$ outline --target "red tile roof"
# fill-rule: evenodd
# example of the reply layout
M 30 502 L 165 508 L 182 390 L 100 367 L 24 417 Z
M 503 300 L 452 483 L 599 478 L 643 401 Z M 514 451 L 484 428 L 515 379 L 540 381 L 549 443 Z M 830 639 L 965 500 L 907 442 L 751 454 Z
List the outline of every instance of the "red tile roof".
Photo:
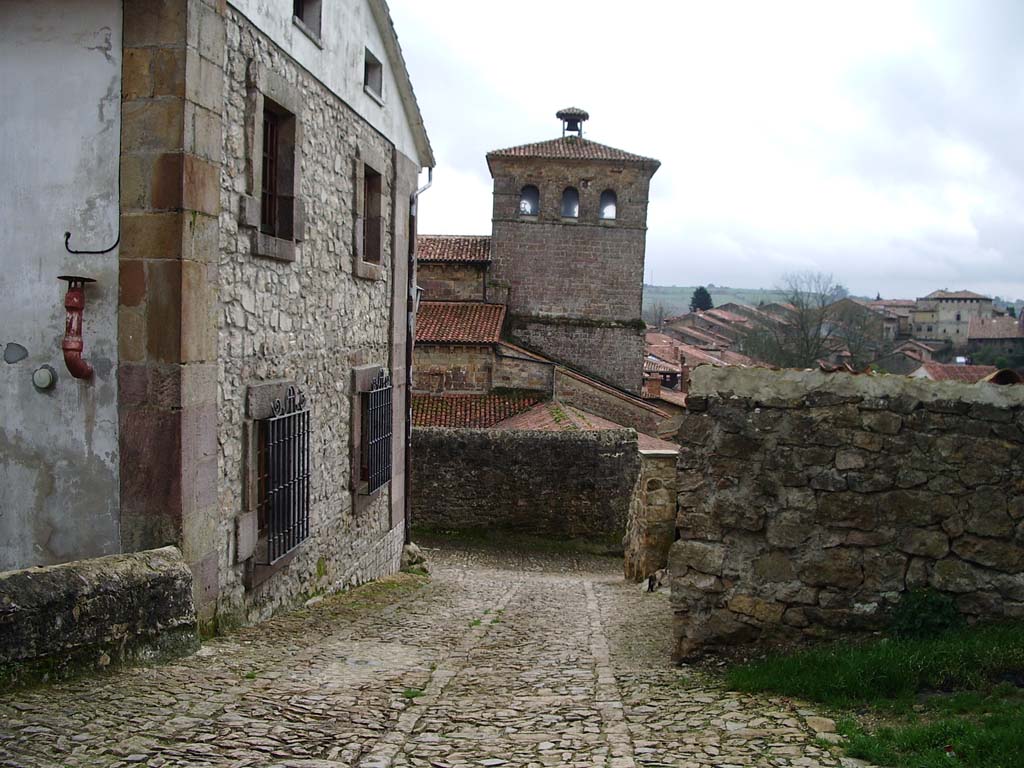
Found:
M 614 429 L 627 429 L 624 426 L 561 402 L 550 401 L 535 406 L 495 425 L 496 429 L 534 430 L 545 431 L 598 431 Z M 640 450 L 665 450 L 678 451 L 679 445 L 645 434 L 638 432 L 638 441 Z
M 923 378 L 928 378 L 934 381 L 956 381 L 968 383 L 976 383 L 999 370 L 994 366 L 944 364 L 932 362 L 925 362 L 912 376 Z M 917 376 L 920 371 L 921 375 Z
M 490 252 L 490 236 L 438 235 L 419 235 L 417 239 L 417 260 L 421 262 L 487 263 L 491 261 Z
M 488 153 L 486 157 L 523 157 L 553 159 L 590 160 L 603 160 L 654 164 L 656 168 L 661 163 L 654 159 L 641 156 L 575 136 L 567 136 L 561 138 L 495 150 Z
M 645 373 L 664 373 L 668 374 L 677 373 L 681 373 L 678 364 L 669 363 L 649 353 L 645 358 L 643 362 L 643 369 Z
M 450 394 L 440 395 L 412 394 L 412 405 L 413 425 L 417 427 L 480 428 L 488 428 L 503 420 L 529 409 L 542 400 L 543 396 L 539 393 L 535 395 L 506 395 L 488 394 L 484 395 Z
M 992 318 L 971 318 L 969 322 L 968 339 L 1011 339 L 1024 338 L 1024 327 L 1017 318 L 1007 317 L 996 317 Z
M 967 290 L 956 291 L 936 290 L 924 297 L 924 299 L 970 299 L 991 300 L 989 297 Z
M 421 302 L 416 318 L 416 343 L 454 343 L 491 344 L 499 341 L 505 314 L 505 306 L 475 302 Z

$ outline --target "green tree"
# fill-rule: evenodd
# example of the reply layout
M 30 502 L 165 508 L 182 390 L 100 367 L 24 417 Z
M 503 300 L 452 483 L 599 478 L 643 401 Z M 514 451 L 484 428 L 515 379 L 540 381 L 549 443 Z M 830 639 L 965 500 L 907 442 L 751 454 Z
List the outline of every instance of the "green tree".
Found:
M 1016 318 L 1017 316 L 1015 305 L 1007 305 L 1007 312 L 1008 316 L 1012 318 Z
M 694 291 L 690 303 L 690 311 L 702 311 L 712 309 L 714 305 L 710 294 L 705 287 L 699 286 Z

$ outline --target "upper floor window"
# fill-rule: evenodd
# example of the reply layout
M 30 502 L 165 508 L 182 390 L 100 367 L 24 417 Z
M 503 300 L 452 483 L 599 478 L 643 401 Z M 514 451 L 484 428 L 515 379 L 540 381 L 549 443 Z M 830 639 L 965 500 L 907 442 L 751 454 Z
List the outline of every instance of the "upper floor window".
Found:
M 609 189 L 602 192 L 600 198 L 599 204 L 600 216 L 601 220 L 615 220 L 617 215 L 617 196 L 615 192 Z
M 362 251 L 360 255 L 363 260 L 372 263 L 380 263 L 382 254 L 383 226 L 383 187 L 381 174 L 369 166 L 364 166 L 363 171 Z
M 568 187 L 563 192 L 561 206 L 561 216 L 567 218 L 578 218 L 579 214 L 579 194 L 577 189 L 573 187 Z
M 520 215 L 527 216 L 534 216 L 538 215 L 539 209 L 539 189 L 534 185 L 527 185 L 522 188 L 520 195 L 519 208 Z
M 383 67 L 380 61 L 366 48 L 364 58 L 364 88 L 379 99 L 383 99 Z
M 262 118 L 263 124 L 261 168 L 260 211 L 260 228 L 263 233 L 279 238 L 291 239 L 294 231 L 294 191 L 293 187 L 295 159 L 295 116 L 265 98 Z
M 293 18 L 298 21 L 305 30 L 311 33 L 318 39 L 321 32 L 321 4 L 322 0 L 294 0 L 293 5 Z

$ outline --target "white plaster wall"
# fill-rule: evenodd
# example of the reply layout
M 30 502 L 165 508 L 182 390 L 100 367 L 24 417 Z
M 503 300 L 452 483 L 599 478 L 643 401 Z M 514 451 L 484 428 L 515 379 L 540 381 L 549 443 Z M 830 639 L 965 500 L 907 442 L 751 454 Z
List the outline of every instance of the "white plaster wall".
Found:
M 118 260 L 117 250 L 103 256 L 66 254 L 62 234 L 71 230 L 73 249 L 108 248 L 117 236 L 122 21 L 120 0 L 3 0 L 0 4 L 0 266 L 0 343 L 4 358 L 0 370 L 0 570 L 80 559 L 119 551 L 118 514 L 118 440 L 116 383 Z M 85 383 L 71 377 L 64 365 L 60 345 L 64 328 L 64 284 L 56 276 L 70 273 L 94 277 L 98 282 L 87 288 L 84 330 L 85 356 L 95 367 L 94 379 Z M 41 393 L 32 386 L 32 371 L 46 363 L 58 371 L 56 388 Z
M 367 0 L 331 0 L 322 4 L 320 47 L 292 21 L 292 3 L 285 0 L 230 0 L 230 4 L 391 142 L 407 157 L 419 160 L 422 166 L 428 165 L 417 150 L 413 132 L 407 119 L 381 33 L 378 28 Z M 367 94 L 363 87 L 364 52 L 367 47 L 383 65 L 383 106 Z

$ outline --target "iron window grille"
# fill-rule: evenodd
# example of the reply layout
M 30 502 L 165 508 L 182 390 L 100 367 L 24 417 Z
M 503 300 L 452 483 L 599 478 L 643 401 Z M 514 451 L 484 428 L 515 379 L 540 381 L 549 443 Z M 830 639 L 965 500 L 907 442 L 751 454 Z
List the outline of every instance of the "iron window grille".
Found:
M 362 421 L 360 455 L 361 459 L 361 480 L 367 484 L 366 493 L 370 494 L 382 487 L 390 481 L 392 468 L 392 385 L 389 373 L 382 369 L 373 380 L 368 391 L 362 393 Z
M 263 116 L 262 178 L 261 201 L 261 228 L 263 232 L 273 235 L 277 234 L 279 227 L 278 221 L 279 205 L 278 175 L 279 155 L 279 138 L 280 118 L 273 112 L 265 110 Z
M 271 565 L 299 545 L 309 534 L 310 460 L 310 412 L 306 405 L 306 398 L 296 387 L 290 386 L 284 400 L 276 399 L 273 404 L 273 415 L 258 421 L 258 437 L 259 497 L 258 514 L 260 537 L 266 541 L 264 564 Z

